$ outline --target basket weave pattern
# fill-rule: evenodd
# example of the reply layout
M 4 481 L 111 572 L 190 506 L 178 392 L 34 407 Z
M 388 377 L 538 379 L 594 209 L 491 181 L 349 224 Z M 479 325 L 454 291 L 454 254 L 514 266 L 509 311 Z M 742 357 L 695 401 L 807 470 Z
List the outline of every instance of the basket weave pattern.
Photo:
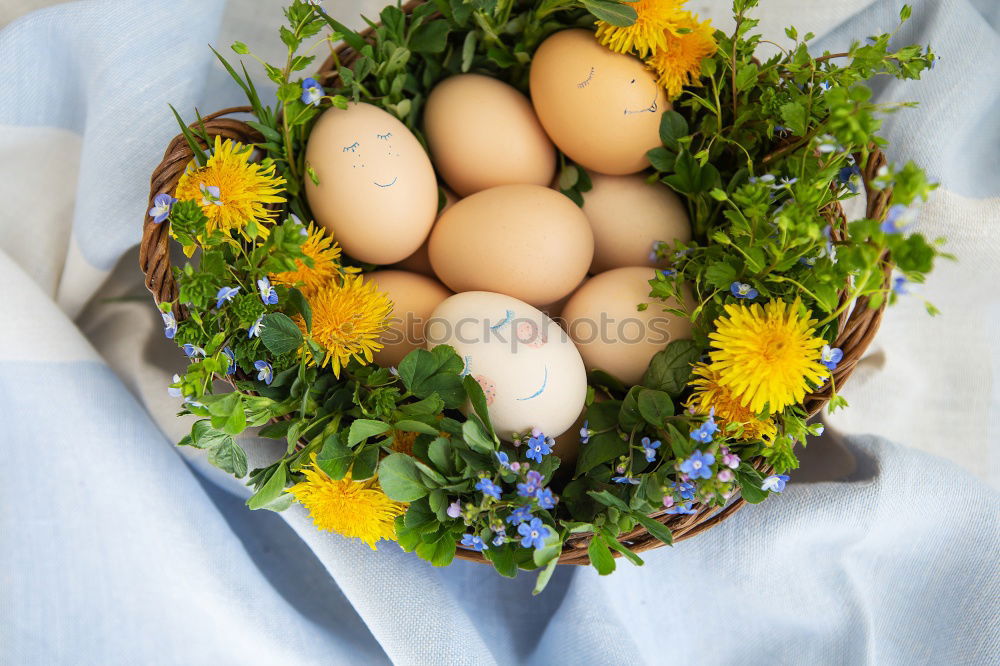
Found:
M 852 307 L 845 309 L 839 318 L 838 335 L 832 346 L 842 349 L 843 358 L 832 373 L 833 379 L 819 391 L 807 396 L 804 405 L 810 417 L 816 415 L 830 399 L 833 385 L 841 388 L 853 372 L 878 330 L 886 304 L 884 300 L 879 308 L 869 308 L 867 298 L 861 298 Z M 178 289 L 171 269 L 169 224 L 157 224 L 147 215 L 144 220 L 139 259 L 140 267 L 145 276 L 145 284 L 157 304 L 167 302 L 174 303 L 174 314 L 180 322 L 186 315 L 184 308 L 176 303 Z M 746 503 L 740 496 L 722 508 L 695 505 L 696 513 L 685 515 L 653 514 L 655 518 L 671 530 L 675 542 L 696 536 L 730 517 Z M 149 208 L 157 194 L 173 194 L 180 177 L 194 156 L 182 134 L 171 141 L 151 177 Z M 250 113 L 251 107 L 232 107 L 206 116 L 194 127 L 203 128 L 209 137 L 221 136 L 247 145 L 261 142 L 264 138 L 246 123 L 230 116 Z M 867 202 L 866 214 L 869 219 L 883 220 L 892 191 L 875 189 L 871 184 L 879 168 L 887 162 L 880 149 L 873 148 L 864 164 L 860 164 L 861 156 L 856 156 L 861 167 Z M 589 565 L 587 549 L 592 536 L 588 533 L 570 535 L 565 543 L 559 564 Z M 639 527 L 618 539 L 636 553 L 664 545 L 644 528 Z M 833 203 L 823 212 L 831 224 L 833 242 L 843 238 L 847 221 L 840 203 Z M 316 78 L 329 87 L 337 78 L 332 54 Z M 349 67 L 359 55 L 343 43 L 335 52 L 340 64 Z M 459 548 L 456 556 L 469 561 L 487 562 L 481 553 Z M 884 285 L 888 285 L 892 265 L 888 255 L 880 258 L 884 274 Z M 771 471 L 765 458 L 748 461 L 765 476 Z M 846 284 L 841 293 L 841 306 L 850 295 Z M 414 0 L 404 6 L 406 12 L 423 2 Z M 361 34 L 367 37 L 371 29 Z M 615 558 L 621 555 L 613 550 Z

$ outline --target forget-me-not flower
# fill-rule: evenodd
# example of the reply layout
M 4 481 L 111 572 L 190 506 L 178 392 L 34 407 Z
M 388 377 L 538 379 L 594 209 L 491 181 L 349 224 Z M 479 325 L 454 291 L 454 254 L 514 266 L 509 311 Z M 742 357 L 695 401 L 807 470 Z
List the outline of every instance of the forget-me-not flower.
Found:
M 216 309 L 220 309 L 224 304 L 232 300 L 237 295 L 240 290 L 239 286 L 234 287 L 222 286 L 217 293 L 217 298 Z
M 681 505 L 677 505 L 669 508 L 664 512 L 667 514 L 671 514 L 675 515 L 679 514 L 684 515 L 694 514 L 697 512 L 692 508 L 690 503 L 686 503 Z
M 461 516 L 462 512 L 461 504 L 459 500 L 455 500 L 454 502 L 450 503 L 446 510 L 446 514 L 451 518 L 456 519 Z
M 829 370 L 834 371 L 843 357 L 843 351 L 839 348 L 832 348 L 828 345 L 824 345 L 821 351 L 821 356 L 820 363 Z
M 701 426 L 690 433 L 690 437 L 696 441 L 702 443 L 708 443 L 712 441 L 712 437 L 718 429 L 718 427 L 714 419 L 714 408 L 712 408 L 708 418 Z
M 499 451 L 495 452 L 495 456 L 502 467 L 506 469 L 510 469 L 511 467 L 508 454 Z
M 268 278 L 265 276 L 257 280 L 257 284 L 262 302 L 266 305 L 273 305 L 278 303 L 278 296 L 275 289 L 271 284 Z
M 203 197 L 201 203 L 202 206 L 214 205 L 219 206 L 223 205 L 223 202 L 221 198 L 221 189 L 217 186 L 209 186 L 203 183 L 198 185 Z
M 521 523 L 518 527 L 518 533 L 522 536 L 521 545 L 526 548 L 531 548 L 540 549 L 544 547 L 546 538 L 550 535 L 550 531 L 542 522 L 540 518 L 534 518 L 527 522 Z
M 535 517 L 530 512 L 530 505 L 525 505 L 520 507 L 515 508 L 506 519 L 506 522 L 513 525 L 518 525 L 524 522 L 529 521 Z
M 714 455 L 709 453 L 704 453 L 700 450 L 696 450 L 689 458 L 680 464 L 680 470 L 694 479 L 702 478 L 707 479 L 711 477 L 712 473 L 710 467 L 715 461 Z
M 248 330 L 248 338 L 260 337 L 259 336 L 264 327 L 263 322 L 263 315 L 261 315 L 251 326 Z
M 579 432 L 580 440 L 581 444 L 588 444 L 590 438 L 593 433 L 590 431 L 588 426 L 589 422 L 585 420 Z
M 254 366 L 258 373 L 257 379 L 260 381 L 264 381 L 269 386 L 273 380 L 273 369 L 270 363 L 262 360 L 258 360 L 254 362 Z
M 158 194 L 153 200 L 153 205 L 148 212 L 149 216 L 153 218 L 154 223 L 159 224 L 168 218 L 173 205 L 178 201 L 168 194 Z
M 552 450 L 553 439 L 545 436 L 540 430 L 534 429 L 527 443 L 527 450 L 525 454 L 526 457 L 536 462 L 541 463 L 544 456 L 550 454 Z
M 502 489 L 490 479 L 484 477 L 476 484 L 475 488 L 483 493 L 496 499 L 500 499 L 502 491 Z
M 893 279 L 892 290 L 896 295 L 905 295 L 909 293 L 909 289 L 908 287 L 909 281 L 903 276 L 897 276 Z
M 543 509 L 553 509 L 556 503 L 556 500 L 551 489 L 545 488 L 537 490 L 535 497 L 539 505 Z
M 323 98 L 324 94 L 323 88 L 316 79 L 310 77 L 302 80 L 302 92 L 301 99 L 302 103 L 309 105 L 318 106 Z
M 488 549 L 488 547 L 480 536 L 466 533 L 462 535 L 461 544 L 463 547 L 470 548 L 478 552 Z
M 175 317 L 172 312 L 161 312 L 161 316 L 164 324 L 164 334 L 166 338 L 173 339 L 176 334 L 178 325 Z
M 611 478 L 612 481 L 616 483 L 623 484 L 639 485 L 641 480 L 630 477 L 622 475 L 623 476 L 616 476 Z
M 678 481 L 673 484 L 673 488 L 682 500 L 690 500 L 694 498 L 695 487 L 693 483 L 682 481 Z
M 735 281 L 730 285 L 730 290 L 733 296 L 742 299 L 755 299 L 759 294 L 758 290 L 754 289 L 750 284 Z
M 182 347 L 183 351 L 187 357 L 191 357 L 198 356 L 204 357 L 206 355 L 204 349 L 201 348 L 190 343 L 185 343 Z
M 653 462 L 655 461 L 657 449 L 661 446 L 661 442 L 659 440 L 651 441 L 649 437 L 643 437 L 641 441 L 647 462 Z
M 782 492 L 784 490 L 786 483 L 790 478 L 788 475 L 780 474 L 778 475 L 772 475 L 765 478 L 761 487 L 762 490 L 778 493 Z
M 229 346 L 225 346 L 222 351 L 225 356 L 229 359 L 229 364 L 226 370 L 226 375 L 234 375 L 237 369 L 235 354 Z
M 534 497 L 535 495 L 541 487 L 543 477 L 539 472 L 532 470 L 526 474 L 526 482 L 517 484 L 517 495 L 524 497 Z

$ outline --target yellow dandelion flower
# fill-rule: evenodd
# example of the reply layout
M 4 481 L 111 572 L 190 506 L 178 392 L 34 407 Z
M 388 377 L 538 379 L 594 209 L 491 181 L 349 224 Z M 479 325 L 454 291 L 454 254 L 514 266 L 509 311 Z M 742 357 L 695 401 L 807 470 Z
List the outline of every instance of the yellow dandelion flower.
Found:
M 180 200 L 192 200 L 199 203 L 208 220 L 207 231 L 211 232 L 218 229 L 228 233 L 235 230 L 249 240 L 253 238 L 246 228 L 252 223 L 256 227 L 258 236 L 267 237 L 269 230 L 263 223 L 270 221 L 273 213 L 266 209 L 265 204 L 285 202 L 285 198 L 280 195 L 285 180 L 275 174 L 275 165 L 266 166 L 248 161 L 253 147 L 216 136 L 213 152 L 203 167 L 189 167 L 180 178 L 174 196 Z
M 396 540 L 395 517 L 406 512 L 407 504 L 392 500 L 384 493 L 375 477 L 364 481 L 353 481 L 349 474 L 342 480 L 333 480 L 316 465 L 316 454 L 312 454 L 312 466 L 302 468 L 307 479 L 287 489 L 298 502 L 307 508 L 318 530 L 332 531 L 350 538 L 358 538 L 375 550 L 378 540 Z
M 692 372 L 695 378 L 688 383 L 694 390 L 686 405 L 694 409 L 697 414 L 707 416 L 713 408 L 716 419 L 723 429 L 730 424 L 739 424 L 742 428 L 740 438 L 745 440 L 756 439 L 773 440 L 777 432 L 773 418 L 758 419 L 756 413 L 741 403 L 730 389 L 720 384 L 717 373 L 704 363 L 694 365 Z
M 816 336 L 813 327 L 817 321 L 799 317 L 800 300 L 791 305 L 776 299 L 762 307 L 758 303 L 747 306 L 732 304 L 725 306 L 725 314 L 714 321 L 715 331 L 708 335 L 713 349 L 709 352 L 710 366 L 717 379 L 718 384 L 728 389 L 741 405 L 758 414 L 767 406 L 773 414 L 790 405 L 800 403 L 812 384 L 816 385 L 829 374 L 820 361 L 824 340 Z
M 365 282 L 360 275 L 347 275 L 341 285 L 334 284 L 320 290 L 309 299 L 312 312 L 312 338 L 327 351 L 322 366 L 330 365 L 335 375 L 339 377 L 340 370 L 353 358 L 364 364 L 372 362 L 374 352 L 383 349 L 379 339 L 389 325 L 393 304 L 386 295 L 378 290 L 374 282 Z
M 360 270 L 354 267 L 344 267 L 340 266 L 341 248 L 321 227 L 310 224 L 307 238 L 302 246 L 303 253 L 312 261 L 312 267 L 308 266 L 304 260 L 296 259 L 296 269 L 271 275 L 272 282 L 289 286 L 298 286 L 307 299 L 326 287 L 335 283 L 337 278 L 346 273 L 353 273 Z
M 669 98 L 674 98 L 681 93 L 684 86 L 700 85 L 701 67 L 702 60 L 713 55 L 717 49 L 711 21 L 699 22 L 697 16 L 684 12 L 684 16 L 673 25 L 684 31 L 679 33 L 671 31 L 664 32 L 664 45 L 654 51 L 652 56 L 646 62 L 647 66 L 657 74 L 659 83 L 667 92 Z
M 638 16 L 634 24 L 630 26 L 621 27 L 602 21 L 597 21 L 597 30 L 596 35 L 601 44 L 618 53 L 628 53 L 634 50 L 641 57 L 645 57 L 649 52 L 666 47 L 666 33 L 672 29 L 672 25 L 685 0 L 638 0 L 629 4 L 636 12 Z

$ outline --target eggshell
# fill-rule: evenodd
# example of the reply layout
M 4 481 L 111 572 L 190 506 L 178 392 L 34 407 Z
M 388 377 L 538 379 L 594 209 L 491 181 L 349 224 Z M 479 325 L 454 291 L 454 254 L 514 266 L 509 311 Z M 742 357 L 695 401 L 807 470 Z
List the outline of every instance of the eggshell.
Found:
M 393 265 L 394 268 L 422 274 L 432 278 L 437 279 L 430 262 L 428 249 L 429 241 L 429 235 L 428 238 L 412 255 Z M 438 218 L 446 210 L 459 200 L 457 196 L 452 191 L 447 188 L 440 188 L 444 196 L 444 204 L 438 214 Z
M 472 291 L 494 291 L 512 296 L 533 305 L 545 305 L 557 301 L 574 289 L 584 277 L 593 257 L 593 235 L 585 215 L 574 203 L 562 194 L 538 185 L 507 185 L 483 191 L 461 200 L 445 212 L 434 227 L 429 246 L 430 261 L 438 277 L 455 292 Z
M 528 99 L 515 88 L 497 79 L 476 74 L 467 74 L 451 77 L 438 84 L 429 95 L 424 112 L 424 126 L 433 161 L 444 180 L 462 197 L 493 187 L 509 184 L 527 184 L 546 185 L 552 180 L 556 159 L 555 149 L 539 122 Z
M 392 319 L 389 330 L 384 333 L 380 341 L 385 347 L 374 355 L 376 363 L 382 366 L 396 366 L 412 350 L 425 345 L 424 328 L 435 308 L 453 293 L 436 280 L 420 274 L 398 270 L 380 270 L 367 274 L 366 279 L 374 282 L 382 292 L 386 294 L 393 303 Z
M 403 123 L 388 113 L 370 104 L 354 103 L 345 110 L 332 108 L 323 113 L 310 133 L 305 159 L 318 178 L 318 185 L 306 177 L 306 195 L 316 221 L 331 232 L 347 254 L 361 261 L 378 264 L 391 264 L 412 255 L 426 239 L 437 213 L 438 193 L 433 167 L 421 144 Z
M 593 171 L 605 174 L 620 175 L 635 173 L 649 166 L 645 152 L 660 145 L 659 126 L 662 114 L 671 108 L 662 89 L 642 62 L 632 56 L 615 53 L 598 43 L 592 32 L 580 28 L 558 32 L 546 39 L 535 52 L 530 71 L 530 91 L 536 113 L 547 134 L 559 148 L 575 162 Z
M 584 202 L 583 210 L 591 224 L 595 240 L 595 250 L 590 272 L 596 274 L 615 268 L 646 265 L 655 266 L 656 262 L 649 258 L 654 242 L 661 241 L 669 244 L 675 241 L 688 242 L 691 238 L 690 222 L 684 204 L 671 189 L 660 183 L 648 184 L 643 176 L 611 176 L 595 173 L 590 175 L 594 188 L 583 194 Z
M 436 308 L 426 328 L 428 349 L 440 344 L 450 344 L 466 362 L 465 372 L 472 375 L 485 390 L 490 418 L 498 435 L 508 440 L 516 433 L 525 434 L 537 427 L 547 435 L 558 438 L 574 423 L 584 404 L 587 386 L 583 361 L 574 344 L 559 326 L 537 309 L 517 299 L 501 294 L 479 291 L 472 291 L 451 296 Z
M 562 311 L 567 330 L 579 349 L 588 370 L 601 369 L 629 385 L 639 383 L 654 354 L 662 349 L 672 340 L 690 338 L 691 328 L 689 320 L 663 311 L 664 302 L 650 298 L 648 280 L 654 276 L 654 270 L 647 267 L 625 267 L 611 270 L 592 277 L 573 295 Z M 649 304 L 645 311 L 638 311 L 636 306 L 641 303 Z M 687 305 L 674 302 L 669 306 L 684 309 Z

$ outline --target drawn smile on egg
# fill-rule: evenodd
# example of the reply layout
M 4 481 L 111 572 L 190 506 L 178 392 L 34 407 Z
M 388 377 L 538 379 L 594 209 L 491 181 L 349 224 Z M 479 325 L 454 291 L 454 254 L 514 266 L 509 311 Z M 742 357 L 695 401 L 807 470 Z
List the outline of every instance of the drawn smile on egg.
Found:
M 548 367 L 544 365 L 544 371 L 542 383 L 539 389 L 530 395 L 524 397 L 516 398 L 516 400 L 521 401 L 526 401 L 531 400 L 538 397 L 542 395 L 546 389 L 547 385 L 548 375 Z
M 637 110 L 631 110 L 626 107 L 624 110 L 624 115 L 634 115 L 648 112 L 655 113 L 658 111 L 658 105 L 657 98 L 659 94 L 658 89 L 655 89 L 655 82 L 654 84 L 654 94 L 653 99 L 650 105 L 644 108 Z M 637 80 L 633 78 L 630 82 L 630 84 L 635 84 Z
M 360 168 L 364 169 L 367 165 L 362 156 L 359 150 L 361 146 L 360 141 L 356 140 L 351 144 L 342 148 L 342 153 L 352 153 L 355 157 L 355 162 L 351 167 L 355 169 Z M 392 132 L 387 132 L 383 134 L 376 133 L 377 140 L 386 142 L 386 158 L 400 157 L 399 153 L 394 153 L 392 146 L 388 141 L 392 136 Z M 378 179 L 373 179 L 372 183 L 380 189 L 388 188 L 394 186 L 399 180 L 398 174 L 389 181 L 382 182 Z

